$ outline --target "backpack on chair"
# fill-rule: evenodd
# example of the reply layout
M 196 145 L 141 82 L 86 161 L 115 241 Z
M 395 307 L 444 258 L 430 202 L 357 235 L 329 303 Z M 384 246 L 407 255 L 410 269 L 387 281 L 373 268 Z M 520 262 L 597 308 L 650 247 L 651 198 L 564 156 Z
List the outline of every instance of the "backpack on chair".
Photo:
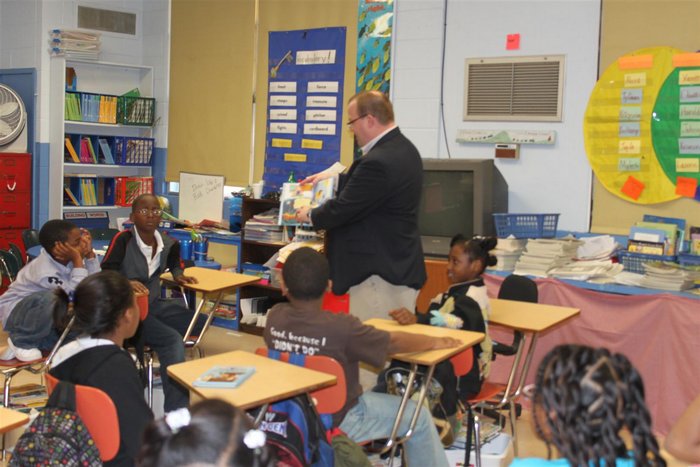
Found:
M 60 381 L 49 398 L 45 407 L 18 440 L 15 446 L 9 466 L 37 466 L 41 465 L 82 466 L 102 466 L 99 450 L 87 428 L 76 412 L 76 401 L 75 386 L 71 383 Z

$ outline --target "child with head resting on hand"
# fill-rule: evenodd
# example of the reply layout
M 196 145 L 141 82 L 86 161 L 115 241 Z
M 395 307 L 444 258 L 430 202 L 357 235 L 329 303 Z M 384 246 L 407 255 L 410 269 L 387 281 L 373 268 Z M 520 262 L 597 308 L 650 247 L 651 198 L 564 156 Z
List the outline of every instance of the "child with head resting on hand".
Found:
M 144 434 L 143 445 L 137 461 L 138 467 L 204 466 L 231 467 L 265 467 L 274 465 L 269 449 L 265 445 L 266 438 L 263 431 L 252 429 L 252 424 L 246 414 L 225 401 L 217 399 L 207 399 L 196 404 L 190 409 L 184 408 L 168 413 L 164 418 L 155 420 L 149 425 Z
M 78 284 L 89 275 L 100 271 L 100 265 L 93 252 L 91 234 L 85 229 L 80 229 L 70 221 L 60 220 L 48 220 L 42 227 L 39 233 L 39 238 L 42 248 L 41 253 L 19 271 L 16 279 L 4 294 L 0 296 L 0 319 L 5 330 L 9 335 L 7 349 L 0 354 L 0 359 L 5 360 L 16 358 L 22 361 L 39 360 L 42 356 L 41 350 L 50 350 L 57 341 L 60 334 L 54 329 L 52 315 L 55 298 L 53 291 L 59 287 L 66 292 L 73 292 Z

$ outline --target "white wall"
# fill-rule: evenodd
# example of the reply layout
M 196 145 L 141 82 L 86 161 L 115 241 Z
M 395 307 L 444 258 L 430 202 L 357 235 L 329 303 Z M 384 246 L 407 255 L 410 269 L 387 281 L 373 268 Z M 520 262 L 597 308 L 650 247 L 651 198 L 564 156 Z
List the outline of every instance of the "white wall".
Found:
M 497 160 L 496 164 L 509 184 L 509 212 L 560 212 L 559 229 L 587 231 L 589 227 L 590 209 L 591 171 L 583 147 L 582 121 L 588 97 L 596 81 L 600 6 L 600 0 L 447 0 L 447 17 L 444 92 L 444 109 L 448 149 L 452 158 L 493 158 L 493 145 L 459 144 L 455 141 L 459 129 L 543 129 L 557 131 L 557 142 L 554 146 L 521 145 L 519 161 Z M 418 147 L 424 157 L 448 158 L 448 154 L 439 115 L 444 2 L 440 0 L 397 0 L 396 15 L 393 96 L 397 120 L 402 129 Z M 463 102 L 464 59 L 477 57 L 526 56 L 547 54 L 566 55 L 563 121 L 555 123 L 515 122 L 462 122 Z M 521 48 L 515 51 L 505 50 L 506 36 L 513 33 L 521 33 Z

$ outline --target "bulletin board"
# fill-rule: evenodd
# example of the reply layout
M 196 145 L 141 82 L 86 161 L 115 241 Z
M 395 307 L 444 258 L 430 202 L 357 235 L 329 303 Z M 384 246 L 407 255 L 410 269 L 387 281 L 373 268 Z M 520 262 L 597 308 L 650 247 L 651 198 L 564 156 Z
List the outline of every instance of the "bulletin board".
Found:
M 591 95 L 584 120 L 584 137 L 588 158 L 599 181 L 612 193 L 626 200 L 641 204 L 661 203 L 683 197 L 699 200 L 698 183 L 700 176 L 700 54 L 688 53 L 669 47 L 655 47 L 636 51 L 619 58 L 602 74 Z
M 198 223 L 205 219 L 218 221 L 222 219 L 223 205 L 224 176 L 180 172 L 179 185 L 179 205 L 178 218 L 188 220 L 194 223 Z
M 263 175 L 265 193 L 279 190 L 282 184 L 292 177 L 297 180 L 325 169 L 340 159 L 340 145 L 343 128 L 342 116 L 345 57 L 346 27 L 336 27 L 269 33 L 269 70 L 265 167 Z

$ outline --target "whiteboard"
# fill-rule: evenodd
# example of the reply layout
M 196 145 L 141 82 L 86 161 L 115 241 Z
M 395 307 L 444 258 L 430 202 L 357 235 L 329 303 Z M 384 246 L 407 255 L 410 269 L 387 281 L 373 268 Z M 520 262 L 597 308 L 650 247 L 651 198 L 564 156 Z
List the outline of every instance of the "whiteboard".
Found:
M 180 180 L 179 207 L 178 218 L 188 220 L 194 223 L 198 223 L 205 219 L 217 221 L 222 221 L 224 182 L 224 176 L 220 176 L 180 172 Z

